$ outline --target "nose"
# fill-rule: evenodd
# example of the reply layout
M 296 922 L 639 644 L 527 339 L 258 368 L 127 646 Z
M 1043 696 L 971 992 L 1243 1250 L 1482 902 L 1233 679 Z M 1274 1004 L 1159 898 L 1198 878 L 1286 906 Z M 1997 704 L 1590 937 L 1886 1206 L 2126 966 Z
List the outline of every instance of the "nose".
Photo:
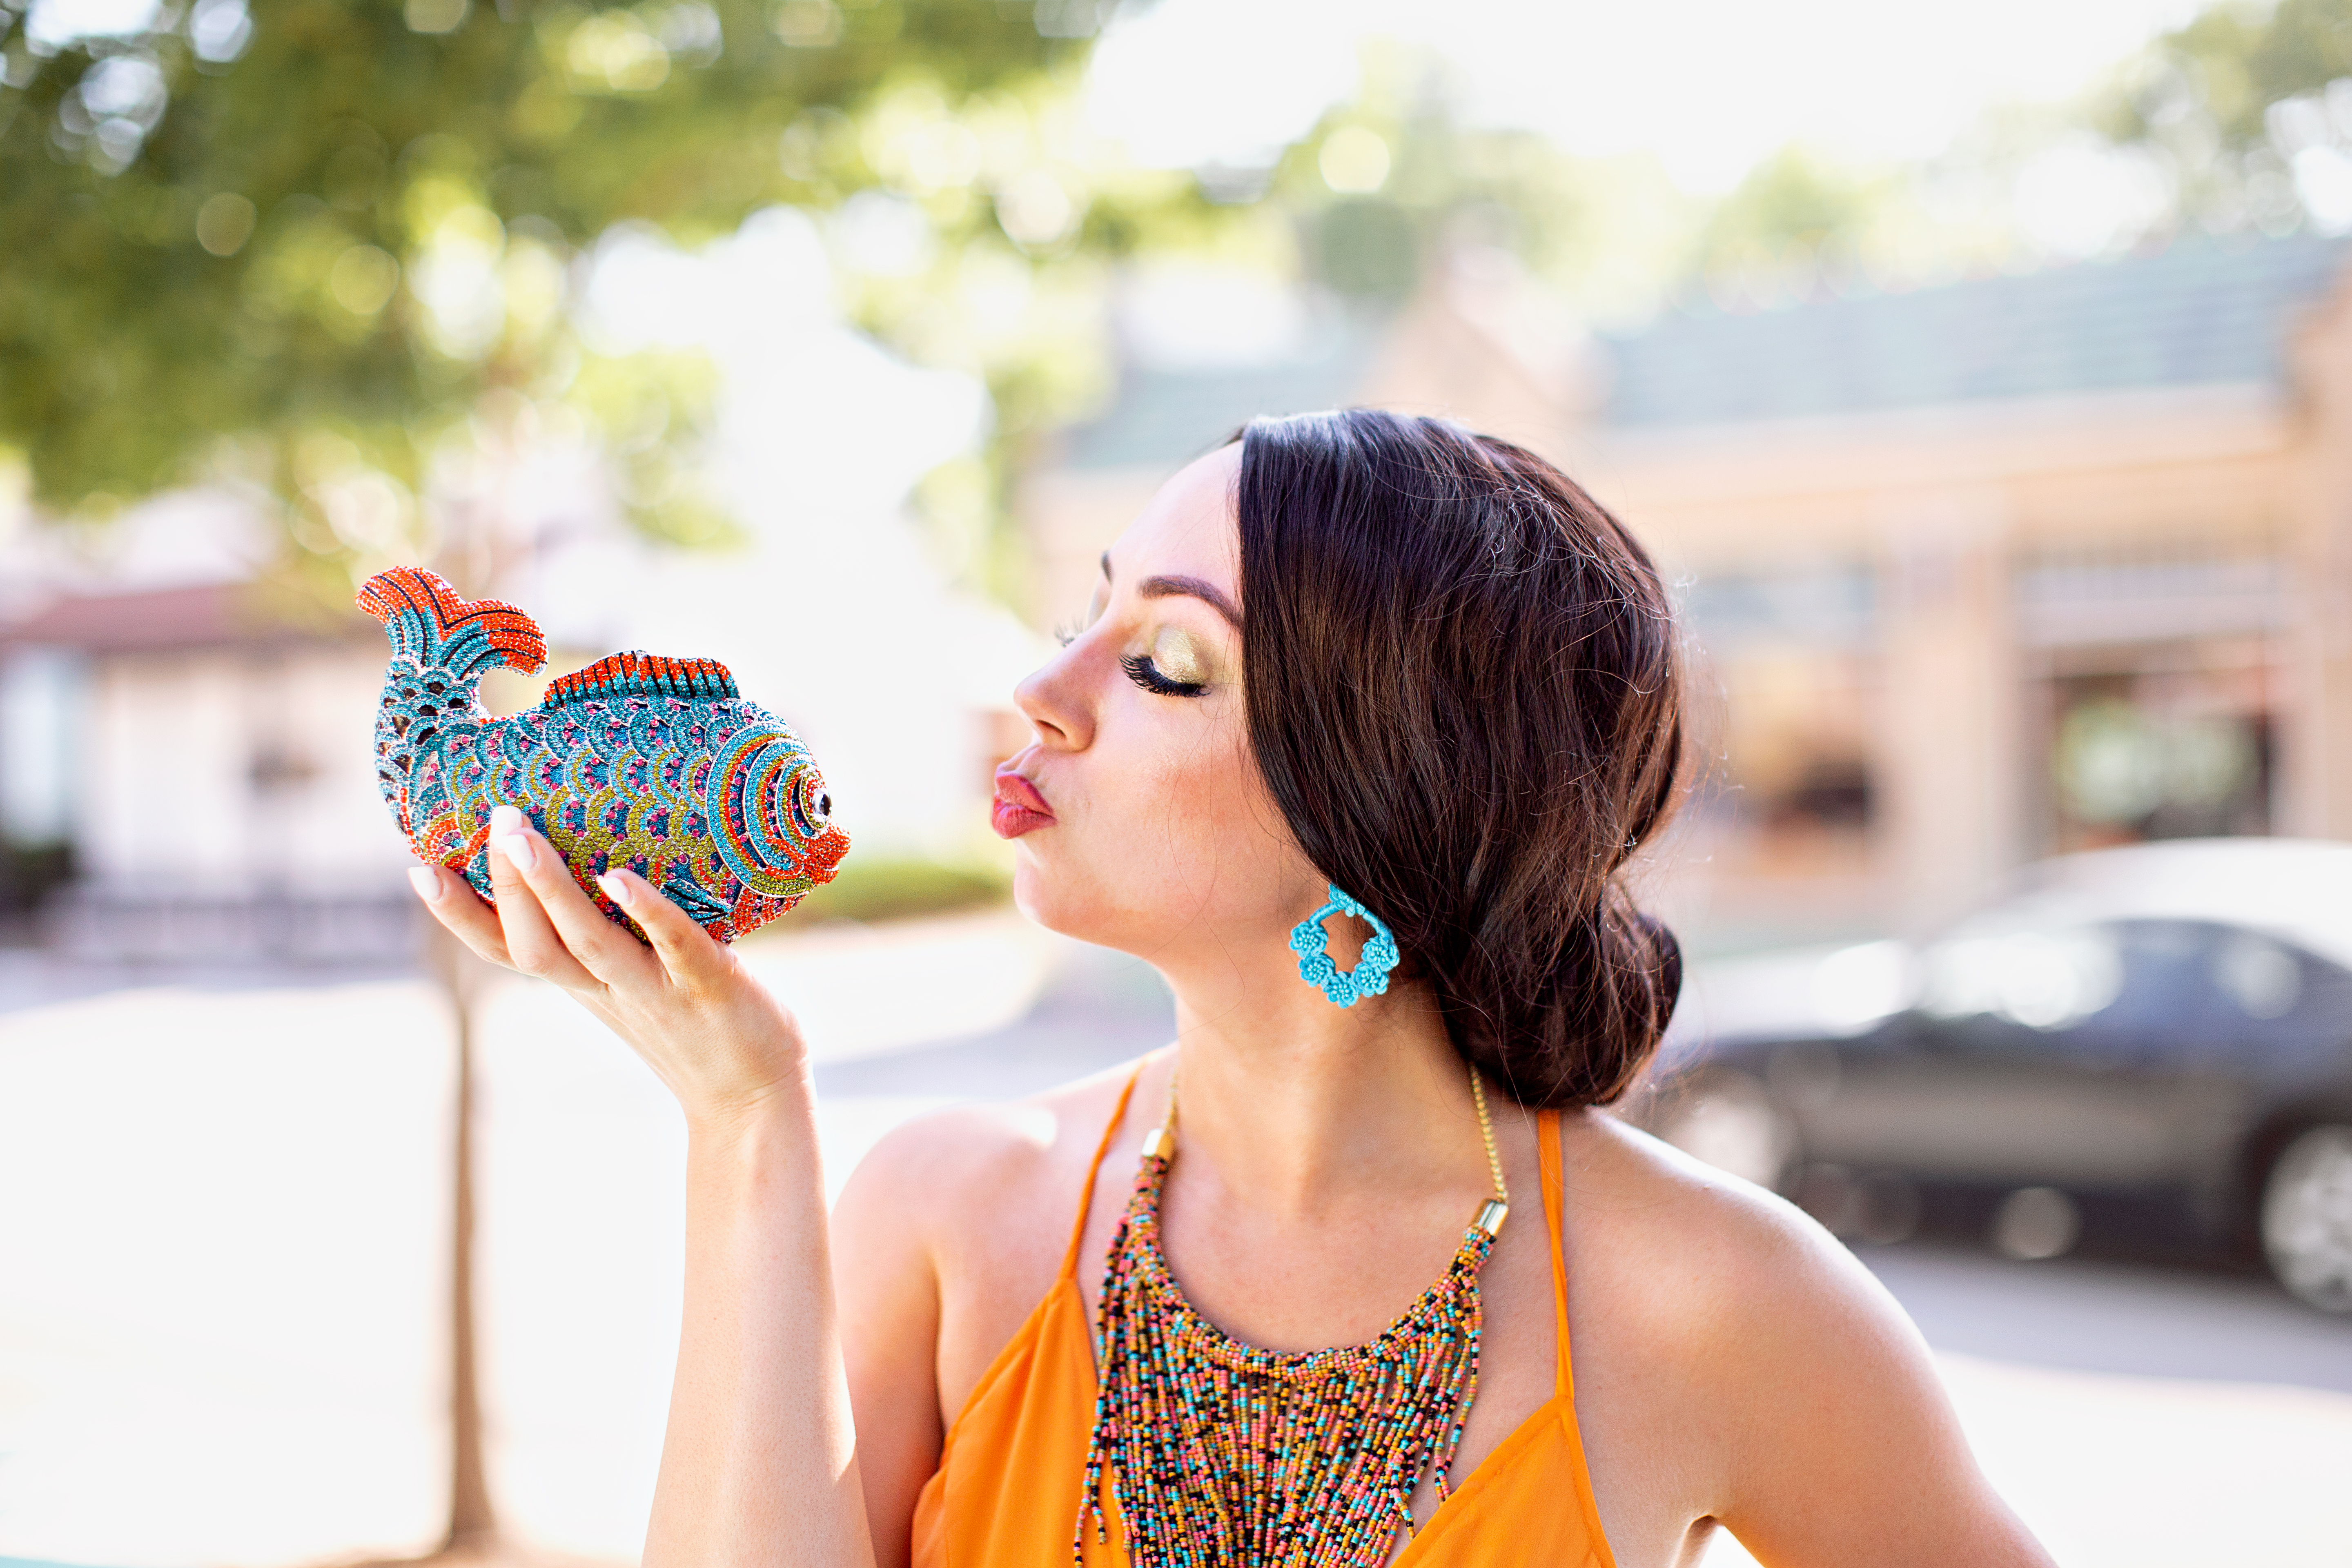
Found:
M 1080 751 L 1092 742 L 1092 710 L 1085 678 L 1088 639 L 1082 636 L 1016 686 L 1014 693 L 1016 707 L 1036 730 L 1041 746 L 1049 751 Z

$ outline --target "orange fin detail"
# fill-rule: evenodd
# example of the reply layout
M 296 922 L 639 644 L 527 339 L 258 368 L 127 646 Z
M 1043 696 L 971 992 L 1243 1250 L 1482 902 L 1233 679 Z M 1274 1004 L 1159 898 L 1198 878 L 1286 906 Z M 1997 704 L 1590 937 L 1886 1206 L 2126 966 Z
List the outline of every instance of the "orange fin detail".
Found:
M 412 657 L 422 657 L 448 644 L 463 644 L 478 636 L 488 654 L 477 653 L 463 661 L 469 669 L 493 661 L 526 674 L 535 673 L 546 661 L 546 643 L 540 627 L 528 613 L 502 600 L 463 600 L 446 581 L 428 570 L 402 567 L 372 576 L 356 597 L 357 605 L 385 625 L 396 649 Z
M 736 700 L 740 694 L 727 667 L 714 660 L 677 658 L 632 650 L 611 655 L 580 670 L 558 678 L 549 685 L 542 707 L 551 708 L 570 702 L 623 695 L 658 696 L 707 700 Z

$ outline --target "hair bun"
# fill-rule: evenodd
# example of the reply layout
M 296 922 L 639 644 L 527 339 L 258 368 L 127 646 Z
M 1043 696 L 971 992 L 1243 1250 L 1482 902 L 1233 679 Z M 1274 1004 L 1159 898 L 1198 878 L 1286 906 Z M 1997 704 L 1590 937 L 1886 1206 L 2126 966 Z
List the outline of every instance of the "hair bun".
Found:
M 1684 961 L 1678 940 L 1664 921 L 1646 912 L 1636 912 L 1635 920 L 1648 937 L 1656 960 L 1657 994 L 1663 1005 L 1656 1013 L 1655 1029 L 1661 1037 L 1671 1024 L 1677 1006 L 1684 976 Z

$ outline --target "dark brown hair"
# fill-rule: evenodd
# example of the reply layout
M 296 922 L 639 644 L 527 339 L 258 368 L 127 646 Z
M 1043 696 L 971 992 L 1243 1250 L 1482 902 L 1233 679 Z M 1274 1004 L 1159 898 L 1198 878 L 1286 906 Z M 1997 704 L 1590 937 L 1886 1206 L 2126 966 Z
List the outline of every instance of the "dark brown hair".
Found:
M 1256 420 L 1244 428 L 1238 499 L 1244 682 L 1251 746 L 1276 802 L 1310 861 L 1394 929 L 1410 973 L 1432 985 L 1455 1047 L 1520 1103 L 1546 1107 L 1610 1103 L 1630 1088 L 1656 1046 L 1679 991 L 1680 955 L 1665 926 L 1637 912 L 1622 883 L 1627 858 L 1661 827 L 1675 802 L 1684 751 L 1679 646 L 1667 594 L 1648 554 L 1613 517 L 1553 466 L 1522 448 L 1440 420 L 1353 409 Z

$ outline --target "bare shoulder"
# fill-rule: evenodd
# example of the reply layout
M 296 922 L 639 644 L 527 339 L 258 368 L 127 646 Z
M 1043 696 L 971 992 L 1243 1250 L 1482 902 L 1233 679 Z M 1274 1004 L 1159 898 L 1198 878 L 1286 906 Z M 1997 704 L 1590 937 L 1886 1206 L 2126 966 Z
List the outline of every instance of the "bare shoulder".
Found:
M 918 1117 L 886 1134 L 866 1154 L 844 1186 L 834 1214 L 836 1233 L 889 1234 L 919 1242 L 935 1256 L 954 1253 L 973 1243 L 1018 1256 L 1041 1237 L 1066 1235 L 1070 1202 L 1134 1068 L 1124 1065 L 1028 1098 L 1002 1103 L 961 1105 Z
M 898 1125 L 871 1146 L 843 1188 L 836 1216 L 872 1220 L 892 1217 L 908 1229 L 941 1235 L 965 1233 L 975 1215 L 998 1215 L 1009 1201 L 1045 1195 L 1072 1167 L 1084 1169 L 1134 1068 L 1121 1065 L 1034 1096 L 989 1105 L 954 1105 Z
M 2045 1563 L 2047 1560 L 1980 1477 L 1923 1339 L 1874 1275 L 1819 1225 L 1784 1199 L 1706 1166 L 1601 1111 L 1564 1118 L 1565 1214 L 1579 1415 L 1592 1430 L 1599 1461 L 1613 1434 L 1622 1451 L 1675 1454 L 1674 1512 L 1727 1523 L 1761 1559 L 1828 1563 L 1897 1561 Z
M 1841 1339 L 1865 1321 L 1916 1344 L 1916 1331 L 1875 1279 L 1818 1223 L 1780 1196 L 1710 1167 L 1603 1111 L 1562 1118 L 1566 1234 L 1591 1282 L 1637 1295 L 1645 1318 L 1686 1354 L 1754 1344 L 1757 1333 Z

